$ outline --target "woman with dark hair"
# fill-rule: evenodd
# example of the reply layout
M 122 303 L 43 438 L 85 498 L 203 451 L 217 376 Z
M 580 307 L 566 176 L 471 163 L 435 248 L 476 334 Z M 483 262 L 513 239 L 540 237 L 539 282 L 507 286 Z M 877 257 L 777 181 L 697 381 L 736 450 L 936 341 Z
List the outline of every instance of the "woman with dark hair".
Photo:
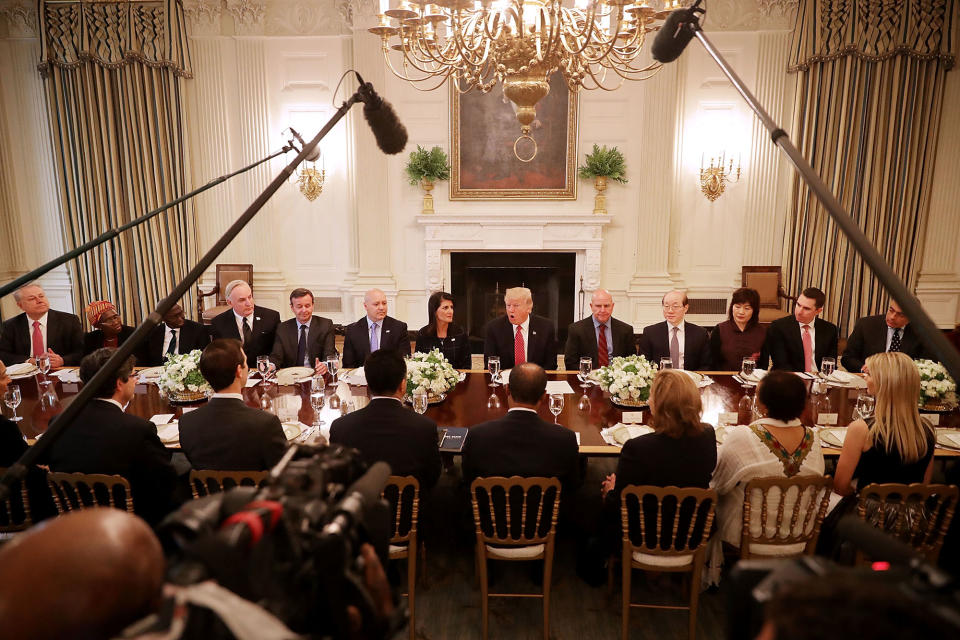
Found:
M 743 358 L 749 357 L 758 358 L 765 339 L 766 329 L 758 323 L 760 302 L 758 293 L 755 289 L 743 287 L 733 292 L 728 312 L 728 320 L 718 324 L 711 335 L 711 346 L 713 362 L 716 369 L 724 371 L 740 371 Z
M 89 304 L 85 309 L 88 320 L 93 330 L 85 334 L 83 352 L 85 356 L 103 347 L 117 348 L 133 333 L 134 328 L 123 324 L 122 320 L 115 306 L 110 301 L 96 301 Z
M 428 301 L 428 313 L 429 323 L 419 330 L 415 348 L 416 352 L 428 352 L 436 347 L 456 369 L 471 369 L 471 356 L 469 339 L 463 328 L 453 323 L 454 306 L 451 294 L 440 291 L 432 294 Z

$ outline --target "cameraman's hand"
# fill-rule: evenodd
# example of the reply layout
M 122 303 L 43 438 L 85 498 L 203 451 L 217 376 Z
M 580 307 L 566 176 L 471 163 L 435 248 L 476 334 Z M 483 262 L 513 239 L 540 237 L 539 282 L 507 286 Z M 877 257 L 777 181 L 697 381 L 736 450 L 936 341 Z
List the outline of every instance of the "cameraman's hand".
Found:
M 364 562 L 364 582 L 373 602 L 377 616 L 385 619 L 393 615 L 395 609 L 392 598 L 391 589 L 380 561 L 372 545 L 364 543 L 359 550 Z M 354 606 L 349 606 L 347 609 L 351 638 L 363 640 L 363 622 L 360 610 Z

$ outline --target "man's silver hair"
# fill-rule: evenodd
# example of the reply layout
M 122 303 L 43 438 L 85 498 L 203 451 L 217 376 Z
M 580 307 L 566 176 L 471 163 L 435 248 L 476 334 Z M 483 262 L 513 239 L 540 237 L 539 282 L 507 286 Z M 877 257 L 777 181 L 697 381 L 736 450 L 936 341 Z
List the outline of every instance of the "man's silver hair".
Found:
M 249 288 L 249 284 L 245 281 L 241 279 L 231 280 L 225 287 L 224 290 L 224 297 L 229 298 L 232 292 L 237 286 L 242 285 L 247 285 Z
M 504 296 L 504 300 L 513 299 L 520 299 L 525 302 L 532 303 L 532 293 L 530 289 L 525 287 L 514 287 L 512 288 L 506 289 Z
M 21 298 L 23 291 L 30 288 L 37 288 L 43 291 L 42 286 L 35 282 L 26 284 L 20 287 L 13 292 L 14 301 L 19 302 Z

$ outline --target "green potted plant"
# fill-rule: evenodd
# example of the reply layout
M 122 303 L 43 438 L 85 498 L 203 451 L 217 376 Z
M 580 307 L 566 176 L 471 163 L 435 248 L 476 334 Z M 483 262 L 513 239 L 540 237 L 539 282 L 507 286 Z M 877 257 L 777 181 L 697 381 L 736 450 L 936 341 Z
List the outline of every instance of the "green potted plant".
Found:
M 617 147 L 608 148 L 593 144 L 593 151 L 585 156 L 585 162 L 578 169 L 579 178 L 587 180 L 593 179 L 596 191 L 594 214 L 603 215 L 607 213 L 605 206 L 605 197 L 603 193 L 607 187 L 607 180 L 611 179 L 621 183 L 627 183 L 625 159 Z
M 410 184 L 414 186 L 419 184 L 425 191 L 422 214 L 434 214 L 433 197 L 430 192 L 434 187 L 435 181 L 444 180 L 449 180 L 450 174 L 450 167 L 447 155 L 440 146 L 435 146 L 429 151 L 418 145 L 416 151 L 411 152 L 405 170 Z

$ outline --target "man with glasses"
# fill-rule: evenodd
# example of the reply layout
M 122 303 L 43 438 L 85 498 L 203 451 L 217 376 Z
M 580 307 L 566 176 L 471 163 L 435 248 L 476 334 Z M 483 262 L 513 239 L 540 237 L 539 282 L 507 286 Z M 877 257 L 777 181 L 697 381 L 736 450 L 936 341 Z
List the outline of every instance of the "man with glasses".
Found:
M 669 359 L 673 368 L 691 370 L 709 370 L 711 366 L 711 355 L 708 333 L 704 328 L 684 320 L 685 315 L 689 308 L 688 299 L 684 291 L 672 290 L 662 297 L 662 308 L 665 321 L 647 327 L 643 330 L 639 351 L 648 361 L 659 366 L 662 359 Z
M 905 315 L 897 302 L 891 299 L 885 314 L 872 315 L 858 320 L 849 338 L 841 359 L 842 364 L 849 372 L 862 372 L 866 358 L 876 353 L 891 351 L 900 351 L 914 359 L 927 358 L 926 350 L 910 324 L 909 318 Z

